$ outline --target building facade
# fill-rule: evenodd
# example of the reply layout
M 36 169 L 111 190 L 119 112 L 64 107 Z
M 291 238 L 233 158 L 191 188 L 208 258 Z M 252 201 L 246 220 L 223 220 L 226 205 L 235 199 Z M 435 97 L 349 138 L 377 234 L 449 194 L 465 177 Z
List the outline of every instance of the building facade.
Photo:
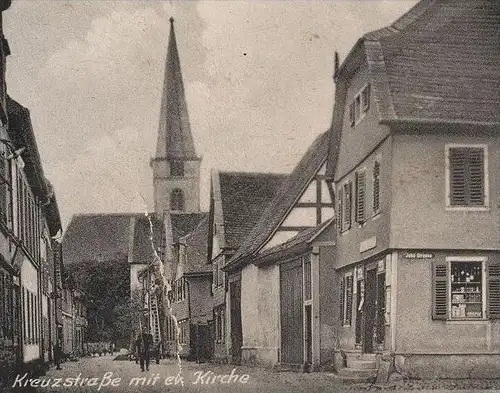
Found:
M 333 126 L 339 145 L 338 153 L 330 156 L 330 172 L 333 176 L 337 200 L 338 224 L 335 260 L 340 297 L 338 337 L 341 351 L 348 358 L 367 359 L 366 355 L 389 359 L 402 374 L 414 377 L 498 377 L 499 260 L 499 193 L 498 176 L 500 165 L 497 155 L 490 153 L 499 149 L 499 99 L 487 84 L 500 81 L 498 43 L 500 5 L 494 2 L 440 1 L 423 0 L 390 27 L 363 35 L 335 74 L 336 92 Z

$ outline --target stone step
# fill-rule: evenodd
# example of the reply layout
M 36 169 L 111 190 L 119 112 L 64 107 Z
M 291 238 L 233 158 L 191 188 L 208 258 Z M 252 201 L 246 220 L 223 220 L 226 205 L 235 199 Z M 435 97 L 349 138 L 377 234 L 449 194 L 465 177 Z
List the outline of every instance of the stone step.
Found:
M 371 378 L 375 379 L 377 375 L 377 370 L 375 369 L 361 369 L 349 368 L 346 368 L 338 370 L 338 374 L 342 379 L 347 378 Z
M 348 363 L 351 360 L 361 360 L 372 361 L 376 361 L 376 354 L 370 353 L 350 352 L 352 353 L 346 353 L 346 359 Z
M 359 369 L 376 369 L 377 367 L 377 362 L 374 360 L 355 359 L 351 358 L 347 358 L 347 366 L 348 368 Z

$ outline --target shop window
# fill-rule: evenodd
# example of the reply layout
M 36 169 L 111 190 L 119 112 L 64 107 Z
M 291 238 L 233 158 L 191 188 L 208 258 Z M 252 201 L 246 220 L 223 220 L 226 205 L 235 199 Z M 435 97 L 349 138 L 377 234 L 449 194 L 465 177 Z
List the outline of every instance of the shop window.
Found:
M 343 276 L 341 284 L 341 301 L 340 299 L 341 310 L 340 314 L 342 317 L 342 325 L 351 325 L 352 317 L 352 311 L 353 289 L 353 277 L 352 273 L 348 273 Z
M 365 222 L 366 212 L 365 204 L 366 184 L 366 174 L 363 170 L 359 172 L 356 172 L 355 177 L 355 186 L 356 190 L 355 195 L 355 209 L 356 207 L 355 218 L 357 223 L 362 224 Z
M 457 146 L 451 145 L 446 147 L 447 163 L 447 170 L 446 174 L 447 180 L 447 207 L 488 207 L 488 199 L 487 168 L 487 153 L 486 146 Z
M 375 161 L 373 169 L 373 214 L 375 215 L 379 213 L 380 211 L 380 163 L 379 161 Z
M 487 262 L 486 258 L 480 257 L 451 257 L 443 262 L 434 262 L 433 267 L 433 319 L 442 319 L 461 320 L 468 319 L 496 319 L 500 318 L 500 263 Z

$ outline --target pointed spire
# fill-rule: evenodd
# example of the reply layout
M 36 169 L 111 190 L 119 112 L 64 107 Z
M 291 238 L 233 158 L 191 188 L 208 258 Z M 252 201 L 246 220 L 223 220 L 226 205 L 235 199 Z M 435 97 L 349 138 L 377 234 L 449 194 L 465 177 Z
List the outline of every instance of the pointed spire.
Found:
M 179 56 L 176 41 L 174 27 L 174 18 L 170 17 L 170 34 L 168 46 L 164 77 L 164 81 L 161 104 L 156 156 L 158 158 L 193 160 L 198 159 L 195 149 L 191 131 L 183 83 Z

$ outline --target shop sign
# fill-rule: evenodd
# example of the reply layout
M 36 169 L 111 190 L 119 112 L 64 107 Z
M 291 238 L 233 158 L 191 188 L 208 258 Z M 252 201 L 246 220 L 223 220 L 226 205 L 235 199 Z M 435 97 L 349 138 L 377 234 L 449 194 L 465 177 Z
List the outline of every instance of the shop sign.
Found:
M 413 252 L 408 252 L 403 255 L 403 258 L 408 259 L 432 259 L 434 258 L 434 254 L 433 253 Z

